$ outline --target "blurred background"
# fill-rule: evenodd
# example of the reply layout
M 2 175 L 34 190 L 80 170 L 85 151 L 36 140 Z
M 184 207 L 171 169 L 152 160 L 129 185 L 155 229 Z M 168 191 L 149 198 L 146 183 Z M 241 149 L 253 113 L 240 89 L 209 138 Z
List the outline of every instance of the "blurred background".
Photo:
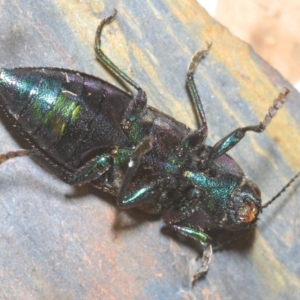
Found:
M 257 53 L 276 69 L 292 84 L 300 91 L 300 36 L 299 32 L 300 28 L 300 0 L 273 0 L 270 5 L 270 0 L 254 0 L 250 1 L 230 0 L 198 0 L 199 3 L 219 22 L 230 30 L 232 34 L 238 37 L 251 45 Z

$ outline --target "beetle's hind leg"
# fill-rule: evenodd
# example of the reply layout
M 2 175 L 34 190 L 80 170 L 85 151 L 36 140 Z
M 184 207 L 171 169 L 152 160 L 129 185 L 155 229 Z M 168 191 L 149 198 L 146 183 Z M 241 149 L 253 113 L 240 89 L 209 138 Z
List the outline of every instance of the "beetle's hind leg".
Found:
M 109 154 L 102 154 L 104 155 L 97 156 L 85 164 L 79 169 L 74 172 L 72 176 L 66 177 L 67 183 L 73 185 L 80 185 L 88 183 L 99 178 L 105 173 L 112 167 L 112 156 Z
M 51 164 L 49 160 L 44 157 L 43 156 L 40 151 L 35 148 L 32 149 L 28 150 L 24 149 L 20 149 L 15 151 L 10 151 L 6 153 L 2 154 L 0 154 L 0 164 L 1 164 L 13 158 L 23 157 L 27 156 L 33 158 L 39 163 L 62 180 L 63 181 L 67 183 L 69 181 L 65 178 L 73 178 L 71 173 L 67 172 L 66 172 L 62 169 L 57 169 L 55 164 Z
M 19 149 L 19 150 L 14 151 L 10 151 L 6 153 L 2 154 L 0 154 L 0 164 L 1 164 L 10 159 L 13 158 L 25 156 L 31 156 L 32 154 L 32 150 Z
M 86 163 L 80 168 L 74 171 L 70 171 L 63 168 L 57 168 L 57 164 L 52 163 L 43 156 L 41 152 L 36 149 L 27 150 L 23 149 L 14 151 L 10 151 L 4 154 L 0 154 L 0 165 L 10 159 L 20 157 L 28 156 L 35 159 L 36 161 L 58 177 L 63 181 L 68 184 L 73 185 L 80 185 L 85 184 L 97 179 L 110 169 L 112 165 L 112 158 L 110 154 L 100 155 L 95 157 Z

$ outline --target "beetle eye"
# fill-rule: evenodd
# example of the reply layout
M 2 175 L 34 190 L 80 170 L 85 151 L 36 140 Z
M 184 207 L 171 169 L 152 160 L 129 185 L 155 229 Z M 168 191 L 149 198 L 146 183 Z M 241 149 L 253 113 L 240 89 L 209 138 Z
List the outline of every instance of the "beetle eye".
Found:
M 244 223 L 249 223 L 256 219 L 256 217 L 258 213 L 258 206 L 253 203 L 246 203 L 248 202 L 241 204 L 237 211 L 237 219 Z

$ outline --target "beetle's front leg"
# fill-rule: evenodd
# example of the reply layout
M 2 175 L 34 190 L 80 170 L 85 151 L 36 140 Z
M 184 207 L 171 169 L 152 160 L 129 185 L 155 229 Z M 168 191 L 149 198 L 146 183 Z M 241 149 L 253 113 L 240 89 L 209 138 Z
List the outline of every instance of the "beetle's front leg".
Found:
M 202 261 L 201 266 L 193 276 L 193 282 L 197 280 L 206 274 L 209 268 L 210 263 L 211 261 L 213 250 L 212 251 L 212 246 L 211 244 L 207 244 L 207 245 L 204 249 L 202 255 Z
M 186 224 L 180 225 L 182 224 L 168 224 L 170 227 L 181 234 L 193 239 L 201 244 L 204 248 L 202 255 L 201 264 L 200 268 L 197 271 L 194 275 L 194 281 L 205 275 L 209 268 L 210 263 L 212 256 L 212 246 L 210 237 L 199 228 L 193 228 L 193 227 Z
M 190 224 L 189 219 L 195 211 L 195 200 L 194 198 L 197 194 L 197 197 L 201 197 L 200 190 L 192 189 L 189 194 L 189 197 L 185 198 L 182 202 L 174 204 L 167 209 L 163 214 L 163 219 L 165 223 L 173 229 L 181 234 L 193 239 L 201 244 L 203 248 L 202 259 L 201 267 L 198 270 L 194 275 L 194 281 L 198 279 L 205 274 L 208 270 L 212 255 L 212 249 L 211 240 L 209 236 L 203 231 L 202 225 L 198 224 L 197 226 Z

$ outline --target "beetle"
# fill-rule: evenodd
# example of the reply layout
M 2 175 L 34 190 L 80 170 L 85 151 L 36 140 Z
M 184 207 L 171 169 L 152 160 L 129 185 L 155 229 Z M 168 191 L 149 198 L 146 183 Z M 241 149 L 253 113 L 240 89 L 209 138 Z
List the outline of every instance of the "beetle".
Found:
M 0 75 L 0 105 L 4 113 L 32 144 L 30 149 L 13 151 L 0 155 L 0 163 L 17 156 L 30 156 L 51 171 L 63 181 L 72 185 L 90 184 L 116 196 L 118 206 L 123 209 L 136 207 L 149 213 L 162 215 L 164 222 L 174 230 L 199 242 L 203 248 L 202 264 L 193 279 L 198 279 L 208 271 L 213 249 L 213 239 L 210 235 L 210 230 L 217 229 L 246 232 L 254 227 L 262 210 L 275 200 L 285 188 L 298 177 L 299 173 L 270 201 L 262 206 L 260 190 L 257 185 L 248 179 L 240 167 L 227 153 L 233 147 L 240 142 L 248 131 L 263 132 L 277 112 L 287 100 L 288 89 L 279 95 L 260 124 L 236 129 L 220 140 L 212 147 L 205 144 L 208 132 L 205 113 L 194 80 L 194 75 L 198 62 L 207 55 L 212 45 L 208 43 L 207 49 L 196 52 L 189 65 L 187 73 L 187 85 L 198 120 L 198 128 L 193 130 L 169 116 L 147 105 L 147 95 L 139 85 L 113 63 L 101 49 L 101 35 L 103 28 L 115 18 L 117 11 L 113 15 L 103 20 L 97 29 L 95 40 L 95 50 L 97 59 L 106 67 L 134 88 L 138 93 L 133 97 L 102 79 L 83 73 L 65 69 L 51 68 L 28 68 L 2 69 Z

